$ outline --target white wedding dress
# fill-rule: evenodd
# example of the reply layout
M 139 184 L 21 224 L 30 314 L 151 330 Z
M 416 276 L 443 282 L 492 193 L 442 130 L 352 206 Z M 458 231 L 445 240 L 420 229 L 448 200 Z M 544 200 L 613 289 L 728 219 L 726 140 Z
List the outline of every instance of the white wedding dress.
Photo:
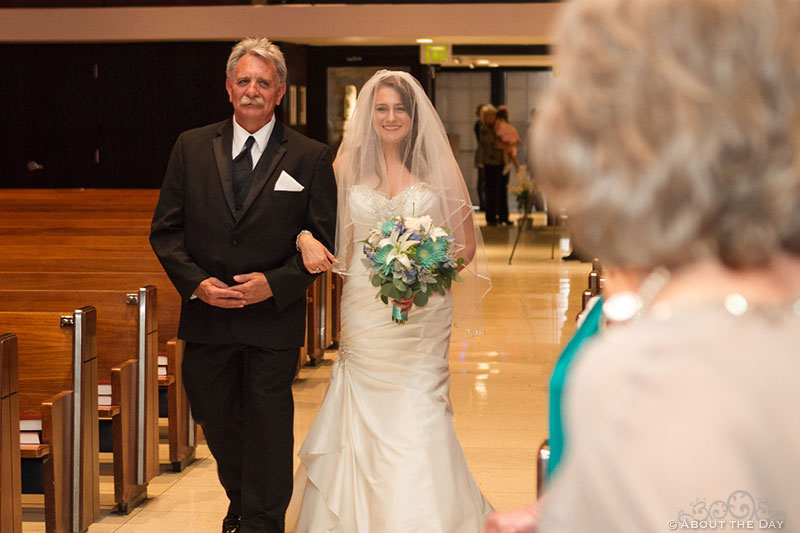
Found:
M 433 295 L 425 307 L 411 309 L 407 323 L 399 325 L 391 321 L 391 307 L 376 299 L 377 288 L 371 285 L 368 265 L 357 259 L 349 276 L 345 276 L 341 312 L 342 325 L 340 349 L 324 402 L 300 451 L 301 468 L 297 486 L 305 489 L 295 533 L 478 533 L 492 508 L 479 490 L 469 470 L 454 430 L 450 401 L 448 358 L 453 295 Z M 356 242 L 393 215 L 426 215 L 436 202 L 436 191 L 420 183 L 406 189 L 391 199 L 362 185 L 354 186 L 349 197 Z M 361 255 L 358 241 L 354 254 Z

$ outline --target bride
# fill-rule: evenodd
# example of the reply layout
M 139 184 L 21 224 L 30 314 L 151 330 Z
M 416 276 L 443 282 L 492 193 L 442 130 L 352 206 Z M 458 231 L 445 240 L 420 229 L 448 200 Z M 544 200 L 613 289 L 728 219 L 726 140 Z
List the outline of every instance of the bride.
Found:
M 482 241 L 472 217 L 472 209 L 465 183 L 452 153 L 442 123 L 418 82 L 409 73 L 385 71 L 377 72 L 363 87 L 334 164 L 339 194 L 335 258 L 307 232 L 297 238 L 306 267 L 312 272 L 332 267 L 344 277 L 341 313 L 340 348 L 326 396 L 299 454 L 302 464 L 298 477 L 298 490 L 304 490 L 296 533 L 413 533 L 478 533 L 491 509 L 472 477 L 454 430 L 449 394 L 448 356 L 452 324 L 456 333 L 478 334 L 480 301 L 490 287 Z M 465 281 L 454 284 L 444 297 L 435 293 L 424 307 L 414 307 L 411 299 L 396 303 L 409 311 L 407 323 L 400 325 L 391 321 L 391 308 L 377 299 L 361 241 L 387 220 L 396 216 L 431 216 L 435 225 L 449 228 L 467 267 L 460 272 Z

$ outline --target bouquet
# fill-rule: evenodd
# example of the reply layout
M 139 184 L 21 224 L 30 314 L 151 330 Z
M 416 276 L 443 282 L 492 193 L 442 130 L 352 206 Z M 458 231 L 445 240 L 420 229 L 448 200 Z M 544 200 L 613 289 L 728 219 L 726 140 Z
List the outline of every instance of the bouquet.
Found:
M 373 286 L 380 288 L 376 296 L 388 305 L 390 299 L 397 300 L 413 298 L 414 305 L 421 307 L 426 305 L 432 292 L 444 295 L 454 281 L 462 281 L 457 268 L 465 262 L 463 258 L 455 258 L 454 240 L 447 229 L 434 226 L 430 216 L 408 217 L 397 216 L 385 222 L 364 240 L 364 252 L 371 266 L 373 274 L 371 280 Z M 401 324 L 407 320 L 409 314 L 393 303 L 392 320 Z
M 534 200 L 533 193 L 534 185 L 533 180 L 528 177 L 526 165 L 522 165 L 517 169 L 516 178 L 516 183 L 508 186 L 509 192 L 515 195 L 518 207 L 526 217 L 530 210 Z

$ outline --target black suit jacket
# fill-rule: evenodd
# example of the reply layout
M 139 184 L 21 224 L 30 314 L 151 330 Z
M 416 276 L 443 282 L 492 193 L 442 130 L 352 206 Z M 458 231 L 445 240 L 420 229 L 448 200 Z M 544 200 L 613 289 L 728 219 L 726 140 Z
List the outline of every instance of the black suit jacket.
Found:
M 294 348 L 303 345 L 305 328 L 305 291 L 315 278 L 306 271 L 294 241 L 301 230 L 306 229 L 333 251 L 336 213 L 336 192 L 330 148 L 276 123 L 265 149 L 254 171 L 253 183 L 245 203 L 238 211 L 233 200 L 232 173 L 232 118 L 223 122 L 187 131 L 180 135 L 172 152 L 151 226 L 150 243 L 166 272 L 183 298 L 178 337 L 188 341 L 215 344 L 239 343 L 276 349 Z M 242 309 L 221 309 L 190 297 L 202 280 L 212 276 L 234 286 L 233 275 L 263 271 L 275 296 Z M 305 188 L 300 192 L 274 191 L 275 185 L 284 170 Z

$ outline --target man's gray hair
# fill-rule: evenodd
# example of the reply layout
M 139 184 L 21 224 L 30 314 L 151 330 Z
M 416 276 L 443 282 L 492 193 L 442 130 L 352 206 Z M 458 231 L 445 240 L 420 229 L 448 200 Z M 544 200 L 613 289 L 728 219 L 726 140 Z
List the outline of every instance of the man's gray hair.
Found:
M 250 55 L 262 58 L 262 59 L 275 65 L 280 85 L 286 84 L 287 74 L 287 69 L 284 57 L 279 47 L 266 38 L 246 38 L 235 45 L 228 59 L 226 67 L 226 75 L 228 79 L 233 79 L 234 72 L 239 60 L 246 55 Z

